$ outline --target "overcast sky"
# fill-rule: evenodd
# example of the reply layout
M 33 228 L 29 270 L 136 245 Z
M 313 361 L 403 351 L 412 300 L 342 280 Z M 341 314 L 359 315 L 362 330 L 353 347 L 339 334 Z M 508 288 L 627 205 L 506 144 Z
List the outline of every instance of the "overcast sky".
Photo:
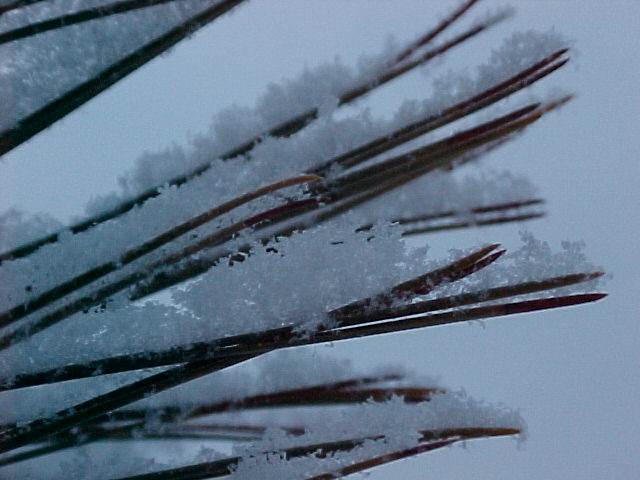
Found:
M 572 64 L 534 90 L 542 95 L 556 86 L 578 94 L 572 104 L 533 127 L 526 136 L 492 156 L 489 163 L 529 175 L 548 201 L 549 217 L 523 226 L 556 247 L 565 239 L 586 241 L 588 257 L 614 275 L 606 287 L 611 296 L 596 304 L 548 313 L 529 314 L 488 321 L 484 328 L 473 323 L 362 340 L 334 346 L 329 352 L 353 358 L 358 365 L 398 363 L 425 374 L 441 375 L 444 384 L 454 388 L 464 387 L 472 396 L 518 408 L 528 423 L 530 437 L 520 448 L 511 439 L 475 441 L 465 451 L 457 446 L 376 470 L 369 479 L 527 479 L 610 478 L 635 480 L 640 477 L 640 414 L 638 272 L 639 198 L 640 91 L 637 82 L 640 71 L 640 1 L 517 0 L 518 16 L 464 50 L 450 54 L 449 66 L 458 68 L 485 60 L 491 47 L 515 30 L 555 28 L 575 42 Z M 64 120 L 8 155 L 0 162 L 0 202 L 3 209 L 13 205 L 32 211 L 48 211 L 65 220 L 82 213 L 82 207 L 92 195 L 116 189 L 117 176 L 130 167 L 141 152 L 165 147 L 172 142 L 183 144 L 191 133 L 205 131 L 212 114 L 231 103 L 251 106 L 268 82 L 294 76 L 301 68 L 338 55 L 350 63 L 361 53 L 377 51 L 389 35 L 408 40 L 422 32 L 459 1 L 439 0 L 254 0 L 177 47 L 171 54 L 159 58 Z M 428 238 L 436 255 L 451 246 L 464 247 L 497 240 L 516 247 L 518 226 L 510 225 Z M 370 100 L 375 112 L 385 113 L 404 98 L 422 98 L 429 83 L 424 72 L 412 76 Z M 486 7 L 506 3 L 485 0 Z

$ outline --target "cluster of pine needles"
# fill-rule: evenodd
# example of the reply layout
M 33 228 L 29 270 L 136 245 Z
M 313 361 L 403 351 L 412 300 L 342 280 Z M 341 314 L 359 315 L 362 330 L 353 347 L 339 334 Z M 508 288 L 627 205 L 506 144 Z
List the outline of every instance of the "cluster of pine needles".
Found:
M 521 301 L 517 297 L 588 281 L 603 274 L 597 270 L 425 300 L 420 298 L 442 284 L 456 282 L 500 260 L 505 252 L 496 244 L 483 247 L 445 266 L 394 286 L 389 290 L 327 312 L 332 323 L 302 337 L 293 325 L 172 347 L 162 351 L 142 351 L 5 378 L 0 385 L 0 392 L 49 385 L 61 382 L 159 367 L 163 370 L 43 418 L 19 424 L 1 425 L 0 437 L 1 467 L 99 441 L 159 439 L 248 441 L 262 438 L 266 425 L 216 423 L 214 413 L 255 409 L 329 405 L 350 405 L 368 401 L 383 402 L 396 395 L 411 403 L 426 402 L 439 391 L 419 385 L 399 386 L 401 375 L 362 377 L 186 408 L 180 405 L 151 409 L 135 409 L 130 406 L 136 401 L 275 350 L 573 305 L 594 301 L 605 295 L 597 293 L 548 297 Z M 241 195 L 122 252 L 118 259 L 89 269 L 0 313 L 0 350 L 32 338 L 74 314 L 100 307 L 119 292 L 126 292 L 130 301 L 139 300 L 202 274 L 219 263 L 241 261 L 252 254 L 255 244 L 237 245 L 231 241 L 250 229 L 265 246 L 278 238 L 309 229 L 431 172 L 452 170 L 479 157 L 510 140 L 570 97 L 547 103 L 534 103 L 374 164 L 366 161 L 494 104 L 546 77 L 566 64 L 568 50 L 563 48 L 505 80 L 434 115 L 425 117 L 337 157 L 330 158 L 306 172 Z M 17 122 L 13 128 L 0 133 L 0 153 L 4 153 L 24 142 L 193 32 L 241 4 L 244 0 L 224 0 L 213 5 Z M 158 186 L 151 188 L 106 212 L 0 254 L 1 263 L 28 257 L 45 245 L 59 242 L 65 231 L 77 234 L 116 219 L 160 194 L 168 186 L 181 187 L 219 164 L 248 155 L 265 137 L 290 137 L 319 118 L 319 108 L 313 108 Z M 347 105 L 467 41 L 503 20 L 501 13 L 488 18 L 439 45 L 439 36 L 479 1 L 467 0 L 434 28 L 404 48 L 376 78 L 339 95 L 338 106 Z M 475 226 L 521 221 L 542 216 L 542 199 L 532 198 L 522 201 L 471 208 L 461 222 L 459 211 L 449 211 L 392 219 L 407 236 Z M 434 431 L 422 429 L 418 446 L 353 464 L 312 479 L 336 478 L 469 439 L 516 434 L 518 429 L 477 427 Z M 170 2 L 166 0 L 123 0 L 32 24 L 0 34 L 0 43 L 16 42 L 47 31 Z M 282 200 L 283 204 L 219 229 L 171 252 L 172 241 L 240 207 L 295 185 L 305 187 L 304 198 Z M 201 479 L 227 476 L 241 458 L 235 457 L 125 478 L 132 479 Z M 286 459 L 313 454 L 320 457 L 355 448 L 373 438 L 355 438 L 333 442 L 300 446 L 277 452 Z M 0 6 L 1 14 L 49 0 L 17 0 Z M 305 425 L 281 427 L 292 436 L 306 433 Z M 121 269 L 135 262 L 141 267 L 118 276 Z M 164 252 L 158 259 L 143 263 L 151 252 Z M 354 229 L 367 230 L 372 225 L 354 225 Z

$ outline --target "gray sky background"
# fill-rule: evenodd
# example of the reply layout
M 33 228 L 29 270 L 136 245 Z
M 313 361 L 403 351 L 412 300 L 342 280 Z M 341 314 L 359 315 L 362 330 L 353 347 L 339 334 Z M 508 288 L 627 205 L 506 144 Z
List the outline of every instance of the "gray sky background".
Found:
M 542 95 L 555 85 L 578 94 L 572 104 L 533 127 L 523 138 L 490 157 L 489 164 L 527 174 L 548 201 L 549 216 L 524 226 L 559 249 L 560 240 L 585 240 L 590 259 L 614 275 L 606 287 L 611 296 L 593 305 L 547 313 L 529 314 L 488 321 L 484 327 L 468 324 L 412 332 L 336 345 L 326 352 L 351 357 L 359 365 L 399 363 L 425 374 L 441 375 L 444 383 L 453 388 L 464 387 L 472 396 L 520 409 L 529 426 L 530 437 L 520 448 L 510 439 L 475 441 L 465 450 L 455 447 L 378 469 L 369 478 L 373 480 L 388 478 L 522 479 L 615 478 L 620 480 L 640 478 L 640 409 L 638 275 L 639 196 L 640 92 L 637 81 L 640 70 L 640 2 L 633 0 L 522 0 L 510 2 L 519 9 L 516 18 L 463 50 L 450 54 L 448 66 L 456 67 L 483 62 L 492 47 L 515 30 L 555 28 L 576 42 L 572 64 L 534 90 Z M 212 113 L 232 103 L 251 106 L 268 82 L 296 75 L 305 64 L 311 66 L 338 54 L 349 64 L 362 53 L 378 51 L 389 34 L 407 40 L 418 35 L 459 2 L 446 0 L 257 0 L 210 26 L 12 153 L 0 161 L 0 206 L 15 205 L 29 211 L 48 211 L 63 219 L 82 214 L 82 207 L 92 195 L 114 190 L 117 178 L 141 152 L 185 142 L 190 133 L 205 131 Z M 517 225 L 428 238 L 436 255 L 451 247 L 465 247 L 499 240 L 508 246 L 517 247 Z M 427 82 L 422 72 L 402 81 L 370 100 L 375 112 L 388 112 L 404 98 L 424 98 Z M 505 3 L 487 0 L 486 7 Z

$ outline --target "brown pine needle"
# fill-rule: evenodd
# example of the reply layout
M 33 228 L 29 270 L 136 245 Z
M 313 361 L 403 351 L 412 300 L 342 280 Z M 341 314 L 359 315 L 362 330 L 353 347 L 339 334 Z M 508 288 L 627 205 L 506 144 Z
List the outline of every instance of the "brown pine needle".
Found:
M 311 477 L 305 480 L 330 480 L 346 476 L 399 460 L 437 449 L 452 445 L 456 442 L 466 440 L 487 437 L 506 436 L 515 435 L 520 433 L 519 429 L 504 428 L 498 429 L 468 428 L 466 429 L 455 429 L 439 431 L 424 431 L 422 441 L 430 441 L 430 443 L 422 444 L 417 446 L 361 461 L 333 472 Z
M 237 400 L 194 406 L 174 406 L 161 408 L 133 410 L 123 409 L 113 412 L 109 416 L 109 421 L 143 420 L 151 415 L 155 420 L 163 422 L 173 422 L 181 420 L 186 420 L 212 414 L 255 409 L 302 407 L 357 404 L 369 401 L 384 402 L 395 396 L 403 397 L 406 403 L 418 403 L 430 400 L 432 395 L 445 392 L 441 389 L 418 387 L 391 387 L 389 388 L 372 388 L 323 390 L 316 388 L 302 388 L 293 390 L 253 396 Z
M 430 441 L 455 438 L 461 440 L 486 437 L 505 436 L 516 435 L 522 433 L 518 428 L 501 427 L 494 428 L 486 427 L 469 427 L 467 428 L 455 428 L 439 430 L 425 430 L 419 431 L 422 435 L 421 441 Z
M 333 480 L 337 478 L 342 478 L 346 476 L 399 460 L 409 457 L 455 444 L 456 440 L 445 440 L 426 444 L 418 445 L 418 446 L 365 460 L 329 473 L 318 475 L 313 477 L 309 477 L 304 480 Z
M 428 278 L 423 286 L 416 285 L 414 289 L 410 292 L 411 296 L 424 295 L 432 291 L 437 286 L 447 283 L 451 283 L 466 277 L 486 267 L 501 257 L 507 250 L 500 250 L 483 257 L 472 263 L 464 264 L 466 263 L 454 264 L 435 272 Z
M 332 159 L 316 167 L 312 170 L 317 173 L 325 173 L 336 164 L 346 168 L 353 167 L 393 148 L 493 104 L 506 97 L 533 84 L 566 64 L 568 59 L 553 63 L 557 59 L 569 50 L 562 49 L 501 83 L 491 87 L 475 96 L 465 100 L 434 115 L 428 116 L 415 122 Z
M 607 294 L 594 293 L 556 297 L 480 307 L 459 310 L 443 313 L 427 314 L 399 320 L 390 321 L 344 329 L 317 333 L 315 340 L 320 342 L 344 340 L 382 334 L 468 321 L 509 315 L 570 306 L 597 301 L 607 296 Z
M 363 299 L 333 310 L 329 312 L 329 316 L 339 321 L 353 315 L 358 314 L 377 306 L 389 305 L 400 298 L 408 298 L 429 290 L 445 281 L 448 276 L 473 265 L 497 248 L 500 244 L 493 244 L 479 250 L 443 268 L 430 272 L 397 285 L 392 288 L 389 292 L 380 294 L 376 296 Z
M 393 220 L 393 223 L 397 223 L 401 225 L 405 225 L 422 222 L 426 222 L 464 215 L 469 213 L 474 214 L 481 214 L 499 212 L 510 210 L 515 210 L 526 207 L 537 205 L 544 203 L 544 199 L 532 199 L 526 200 L 502 203 L 479 207 L 473 207 L 466 210 L 451 210 L 443 212 L 433 213 L 408 217 L 403 217 Z M 371 227 L 371 224 L 360 228 L 366 229 Z
M 429 43 L 464 14 L 475 4 L 480 0 L 468 0 L 461 5 L 451 14 L 443 20 L 433 29 L 426 33 L 411 44 L 409 45 L 397 55 L 393 62 L 395 65 L 400 63 L 412 55 L 420 48 L 428 44 Z
M 509 216 L 509 215 L 488 219 L 476 219 L 468 221 L 450 223 L 441 225 L 427 226 L 418 228 L 408 229 L 402 232 L 403 236 L 431 233 L 464 228 L 473 227 L 491 226 L 500 224 L 525 221 L 540 218 L 546 215 L 543 213 L 527 213 L 529 214 L 513 215 Z

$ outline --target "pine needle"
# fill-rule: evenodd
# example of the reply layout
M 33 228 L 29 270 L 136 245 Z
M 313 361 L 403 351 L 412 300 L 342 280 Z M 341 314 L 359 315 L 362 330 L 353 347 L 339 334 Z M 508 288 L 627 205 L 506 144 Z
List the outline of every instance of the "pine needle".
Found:
M 88 21 L 143 8 L 151 7 L 171 2 L 176 0 L 122 0 L 122 1 L 83 10 L 62 16 L 39 22 L 26 25 L 26 26 L 0 33 L 0 44 L 8 43 L 49 31 Z

